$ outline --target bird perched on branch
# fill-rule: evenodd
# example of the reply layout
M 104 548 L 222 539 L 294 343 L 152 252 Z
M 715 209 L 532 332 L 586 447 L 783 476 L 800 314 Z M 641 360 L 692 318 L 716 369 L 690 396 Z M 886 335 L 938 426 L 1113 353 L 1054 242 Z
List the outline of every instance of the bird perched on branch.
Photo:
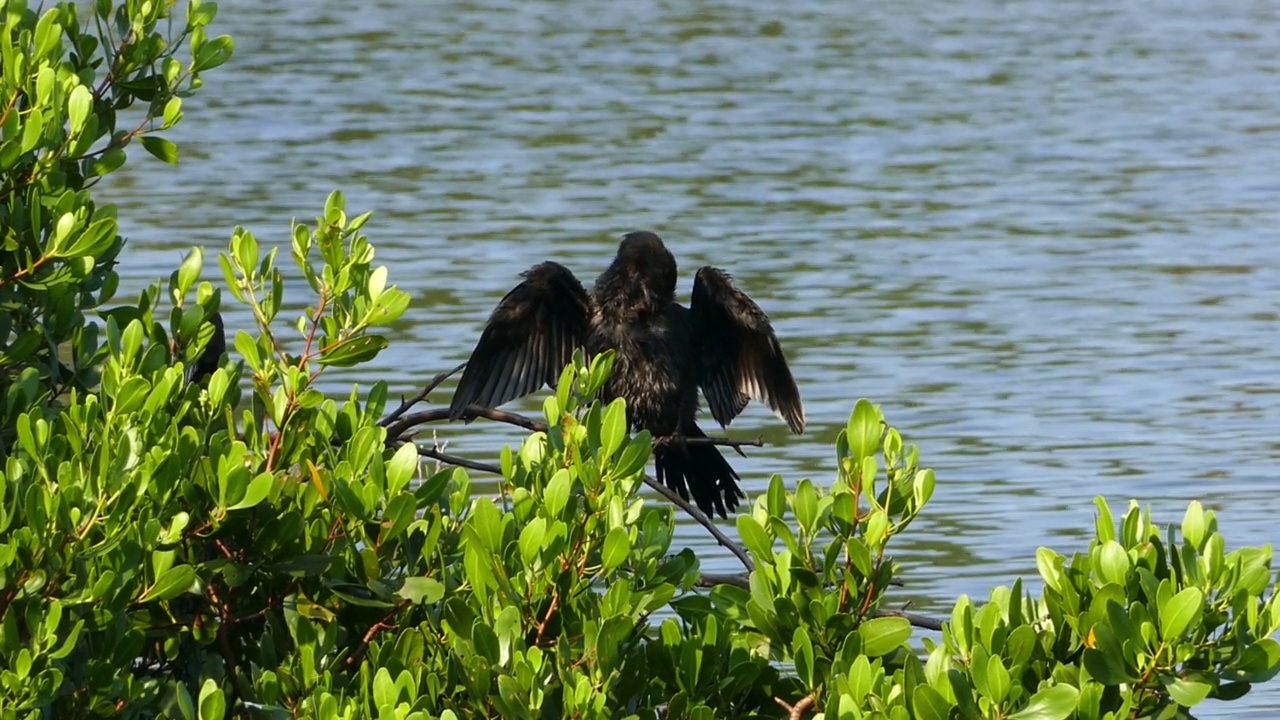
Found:
M 600 393 L 604 401 L 625 397 L 631 426 L 667 440 L 654 449 L 657 478 L 688 500 L 690 493 L 702 512 L 726 517 L 744 496 L 737 484 L 739 477 L 714 444 L 684 444 L 683 438 L 706 438 L 696 422 L 699 386 L 716 421 L 726 428 L 752 398 L 766 403 L 799 435 L 806 422 L 799 392 L 767 316 L 723 271 L 706 265 L 696 272 L 689 308 L 676 303 L 677 263 L 660 238 L 650 231 L 626 234 L 611 265 L 599 276 L 590 295 L 570 270 L 555 262 L 544 262 L 523 273 L 524 280 L 507 294 L 492 313 L 469 360 L 450 404 L 451 419 L 459 419 L 469 405 L 495 407 L 555 383 L 577 347 L 589 356 L 612 349 L 617 353 L 612 376 Z

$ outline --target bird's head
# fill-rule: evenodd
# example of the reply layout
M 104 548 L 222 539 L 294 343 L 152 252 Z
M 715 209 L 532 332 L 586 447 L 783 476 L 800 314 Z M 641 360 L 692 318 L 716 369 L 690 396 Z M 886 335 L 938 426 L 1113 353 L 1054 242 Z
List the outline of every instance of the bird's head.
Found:
M 677 280 L 677 264 L 673 256 L 657 234 L 647 231 L 637 231 L 626 234 L 619 246 L 613 267 L 626 277 L 634 280 L 644 287 L 653 297 L 668 301 L 674 297 Z

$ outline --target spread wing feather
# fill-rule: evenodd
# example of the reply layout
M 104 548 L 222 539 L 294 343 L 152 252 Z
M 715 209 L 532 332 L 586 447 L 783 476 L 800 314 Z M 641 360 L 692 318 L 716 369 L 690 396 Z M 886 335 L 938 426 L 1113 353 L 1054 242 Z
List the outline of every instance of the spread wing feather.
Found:
M 805 418 L 800 395 L 778 340 L 766 315 L 747 295 L 735 287 L 729 274 L 714 267 L 704 266 L 697 271 L 690 306 L 695 335 L 700 345 L 700 383 L 713 417 L 724 428 L 743 411 L 750 398 L 764 402 L 787 423 L 794 433 L 803 433 Z
M 468 405 L 495 407 L 557 382 L 563 369 L 571 360 L 573 351 L 586 344 L 589 316 L 589 296 L 572 272 L 558 263 L 544 262 L 525 272 L 523 281 L 504 296 L 491 315 L 461 377 L 450 405 L 450 418 L 460 418 Z

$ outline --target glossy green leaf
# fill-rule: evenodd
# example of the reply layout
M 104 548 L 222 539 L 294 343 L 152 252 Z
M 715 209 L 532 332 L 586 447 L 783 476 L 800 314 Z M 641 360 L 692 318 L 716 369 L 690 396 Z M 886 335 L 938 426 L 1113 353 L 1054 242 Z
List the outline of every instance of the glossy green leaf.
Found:
M 445 586 L 436 579 L 425 577 L 410 577 L 405 580 L 398 593 L 402 597 L 411 602 L 420 604 L 424 603 L 429 604 L 438 602 L 444 597 Z
M 939 692 L 929 685 L 922 684 L 915 687 L 912 694 L 913 712 L 912 716 L 917 720 L 949 720 L 952 706 Z
M 857 631 L 861 639 L 863 653 L 870 657 L 879 657 L 887 654 L 898 648 L 911 637 L 912 631 L 910 623 L 906 618 L 889 616 L 874 618 L 866 621 L 859 625 Z
M 816 676 L 815 678 L 814 652 L 812 642 L 808 632 L 801 626 L 795 630 L 792 641 L 792 650 L 797 674 L 806 689 L 815 687 Z
M 227 509 L 230 510 L 238 510 L 252 508 L 261 503 L 268 496 L 275 479 L 270 472 L 263 472 L 254 478 L 249 484 L 242 499 Z
M 756 556 L 757 562 L 772 562 L 771 542 L 765 531 L 754 518 L 748 515 L 739 515 L 736 520 L 737 530 L 745 548 Z
M 533 520 L 521 530 L 519 538 L 519 547 L 522 560 L 527 567 L 533 567 L 544 546 L 544 541 L 546 534 L 547 524 L 545 518 L 539 517 Z
M 865 399 L 859 399 L 856 404 L 846 428 L 849 445 L 855 461 L 860 462 L 864 458 L 874 455 L 880 444 L 880 440 L 883 430 L 880 414 L 871 402 Z
M 1203 614 L 1204 598 L 1202 591 L 1198 588 L 1188 586 L 1159 607 L 1161 635 L 1165 640 L 1170 642 L 1178 640 L 1189 630 L 1197 627 Z
M 178 164 L 179 160 L 179 154 L 177 145 L 166 138 L 153 135 L 144 135 L 140 137 L 140 141 L 143 146 L 150 154 L 163 161 L 170 164 Z
M 1181 527 L 1184 539 L 1198 549 L 1203 547 L 1206 530 L 1205 514 L 1199 501 L 1193 500 L 1188 506 Z
M 207 678 L 202 685 L 198 703 L 200 720 L 223 720 L 225 713 L 226 705 L 224 693 L 213 678 Z
M 1079 695 L 1079 691 L 1073 686 L 1063 684 L 1053 686 L 1039 691 L 1032 696 L 1024 708 L 1008 716 L 1010 720 L 1065 720 L 1074 714 Z
M 83 85 L 78 85 L 73 88 L 68 97 L 68 117 L 70 125 L 70 131 L 72 135 L 77 135 L 83 130 L 92 108 L 93 99 L 91 90 Z
M 157 600 L 171 600 L 189 589 L 195 581 L 197 576 L 195 570 L 192 566 L 184 564 L 171 567 L 163 573 L 151 587 L 138 599 L 139 604 Z
M 621 527 L 615 527 L 610 530 L 605 539 L 601 562 L 603 572 L 609 572 L 621 565 L 631 552 L 631 540 L 625 528 Z
M 1123 584 L 1126 580 L 1130 567 L 1130 559 L 1124 548 L 1115 540 L 1106 541 L 1101 547 L 1099 554 L 1099 571 L 1103 581 Z
M 567 504 L 571 488 L 573 483 L 571 474 L 566 468 L 558 469 L 548 482 L 543 494 L 543 500 L 548 514 L 552 517 L 558 517 Z
M 388 341 L 385 337 L 376 335 L 365 335 L 328 346 L 322 349 L 319 361 L 324 365 L 342 367 L 350 367 L 372 360 L 383 349 L 389 345 Z
M 1188 708 L 1196 706 L 1205 700 L 1213 690 L 1213 686 L 1207 683 L 1193 681 L 1170 676 L 1162 678 L 1163 686 L 1171 698 L 1181 706 Z
M 603 457 L 607 458 L 612 457 L 625 439 L 626 435 L 626 404 L 624 399 L 620 397 L 612 401 L 605 412 L 602 425 L 601 450 Z
M 405 442 L 387 463 L 386 468 L 387 496 L 395 496 L 408 486 L 418 468 L 418 452 L 416 446 L 410 442 Z

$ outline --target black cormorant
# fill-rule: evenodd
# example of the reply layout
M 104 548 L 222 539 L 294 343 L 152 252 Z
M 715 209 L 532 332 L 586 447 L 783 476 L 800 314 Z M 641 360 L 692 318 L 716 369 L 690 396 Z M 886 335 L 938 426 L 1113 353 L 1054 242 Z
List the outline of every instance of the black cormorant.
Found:
M 568 268 L 548 260 L 523 273 L 524 280 L 504 297 L 493 312 L 464 371 L 451 403 L 451 417 L 460 418 L 468 405 L 495 407 L 556 382 L 575 349 L 581 347 L 589 356 L 611 349 L 617 353 L 613 373 L 600 394 L 604 401 L 624 397 L 632 429 L 647 429 L 655 438 L 670 437 L 654 448 L 657 478 L 688 499 L 690 491 L 700 510 L 725 517 L 744 496 L 736 483 L 739 478 L 715 445 L 682 443 L 680 439 L 706 437 L 696 423 L 699 386 L 717 423 L 726 428 L 752 398 L 767 403 L 798 435 L 806 425 L 801 398 L 781 348 L 765 313 L 722 270 L 706 265 L 696 272 L 689 308 L 676 303 L 677 263 L 660 238 L 650 231 L 626 234 L 611 265 L 599 276 L 590 295 Z

